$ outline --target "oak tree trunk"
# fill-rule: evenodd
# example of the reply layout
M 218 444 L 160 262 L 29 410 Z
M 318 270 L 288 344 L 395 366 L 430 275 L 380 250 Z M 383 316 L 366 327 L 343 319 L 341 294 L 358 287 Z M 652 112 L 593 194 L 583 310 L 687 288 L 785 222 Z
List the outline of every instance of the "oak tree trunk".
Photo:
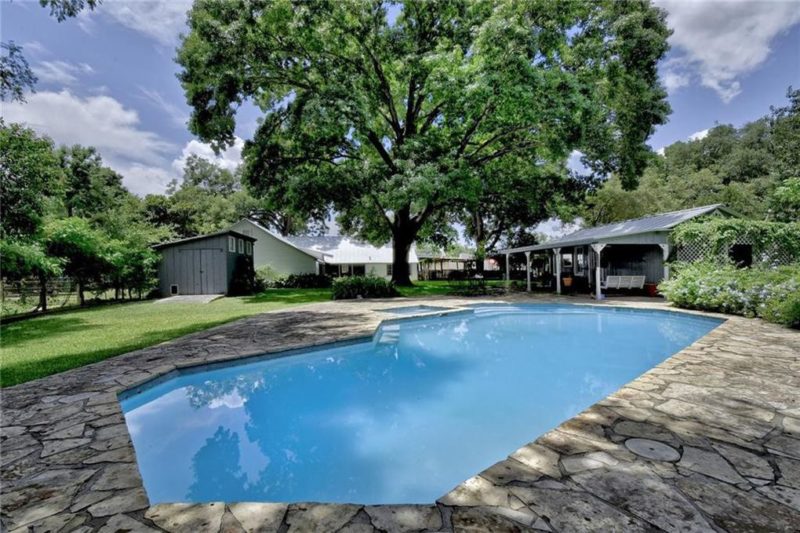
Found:
M 394 230 L 393 241 L 393 262 L 392 281 L 399 286 L 411 286 L 410 267 L 408 260 L 409 252 L 416 236 L 406 228 L 399 226 Z
M 47 280 L 46 276 L 40 275 L 39 278 L 40 289 L 39 294 L 39 307 L 43 313 L 47 311 Z

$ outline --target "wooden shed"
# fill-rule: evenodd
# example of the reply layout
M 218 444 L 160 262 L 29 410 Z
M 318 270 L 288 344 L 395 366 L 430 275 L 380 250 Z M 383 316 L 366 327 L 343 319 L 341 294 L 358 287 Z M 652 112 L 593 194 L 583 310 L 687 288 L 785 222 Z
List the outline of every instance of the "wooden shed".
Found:
M 254 273 L 253 260 L 253 246 L 254 238 L 231 230 L 226 230 L 218 232 L 161 244 L 154 247 L 161 253 L 161 262 L 159 268 L 159 288 L 163 296 L 202 294 L 228 294 L 237 289 L 237 283 L 247 287 L 252 286 Z

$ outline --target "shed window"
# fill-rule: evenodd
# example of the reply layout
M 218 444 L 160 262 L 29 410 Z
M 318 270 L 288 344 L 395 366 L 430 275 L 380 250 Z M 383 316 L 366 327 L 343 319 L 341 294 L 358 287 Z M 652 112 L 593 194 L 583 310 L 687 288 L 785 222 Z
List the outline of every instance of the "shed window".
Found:
M 246 244 L 246 253 L 248 256 L 252 255 L 253 247 L 253 246 L 252 242 L 248 241 Z
M 243 254 L 244 252 L 244 240 L 242 239 L 237 239 L 238 241 L 238 253 Z
M 228 251 L 231 252 L 235 252 L 236 250 L 236 240 L 233 236 L 229 236 L 228 239 Z

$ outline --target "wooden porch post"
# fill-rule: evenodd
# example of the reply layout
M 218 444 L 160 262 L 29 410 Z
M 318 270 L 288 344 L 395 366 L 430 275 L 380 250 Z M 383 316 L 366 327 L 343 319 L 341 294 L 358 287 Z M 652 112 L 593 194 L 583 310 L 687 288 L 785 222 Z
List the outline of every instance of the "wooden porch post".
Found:
M 505 257 L 505 261 L 506 269 L 505 276 L 506 286 L 510 280 L 510 262 L 509 258 L 510 254 L 506 252 Z
M 602 299 L 601 278 L 601 253 L 604 248 L 607 245 L 603 243 L 595 243 L 591 245 L 592 249 L 596 252 L 597 256 L 596 269 L 596 298 L 598 301 Z
M 556 283 L 557 294 L 561 294 L 561 259 L 560 252 L 561 248 L 553 248 L 554 259 L 555 263 Z
M 526 265 L 527 287 L 527 292 L 531 292 L 531 269 L 530 256 L 531 252 L 529 251 L 525 251 L 526 261 Z
M 669 279 L 669 273 L 670 275 L 669 266 L 667 263 L 670 251 L 670 244 L 660 244 L 659 246 L 661 247 L 663 256 L 663 279 L 665 280 Z

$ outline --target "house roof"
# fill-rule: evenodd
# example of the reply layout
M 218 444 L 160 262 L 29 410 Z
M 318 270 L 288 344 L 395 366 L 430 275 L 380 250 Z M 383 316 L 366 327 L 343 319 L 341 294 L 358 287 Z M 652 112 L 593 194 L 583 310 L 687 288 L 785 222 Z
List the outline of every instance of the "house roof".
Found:
M 471 261 L 475 260 L 474 254 L 467 253 L 449 254 L 444 252 L 434 251 L 427 250 L 429 251 L 417 251 L 417 255 L 420 260 L 430 260 L 453 261 Z
M 344 236 L 283 236 L 276 233 L 250 219 L 244 219 L 276 239 L 309 255 L 322 262 L 330 264 L 356 264 L 393 263 L 393 251 L 390 243 L 381 247 L 376 246 Z M 418 259 L 413 246 L 409 254 L 409 263 L 417 263 Z
M 323 254 L 325 263 L 334 264 L 356 264 L 393 263 L 393 251 L 391 243 L 379 247 L 344 236 L 288 236 L 283 239 L 302 249 Z M 414 247 L 411 248 L 408 259 L 410 263 L 417 263 L 418 259 Z
M 286 237 L 272 231 L 254 220 L 245 218 L 241 220 L 247 222 L 276 239 L 291 247 L 296 249 L 306 254 L 319 261 L 324 261 L 324 254 L 313 250 L 303 248 L 293 243 Z
M 186 238 L 168 242 L 158 244 L 153 246 L 154 249 L 160 249 L 176 245 L 184 244 L 189 242 L 211 238 L 225 235 L 229 235 L 245 239 L 251 241 L 257 240 L 253 237 L 228 229 L 215 232 Z
M 736 214 L 722 204 L 713 204 L 694 208 L 664 213 L 656 214 L 635 219 L 625 220 L 594 227 L 582 229 L 565 236 L 541 244 L 503 250 L 498 253 L 508 253 L 543 250 L 559 247 L 583 245 L 598 242 L 605 240 L 648 233 L 669 231 L 677 225 L 697 217 L 715 212 L 722 212 L 726 214 L 736 216 Z

